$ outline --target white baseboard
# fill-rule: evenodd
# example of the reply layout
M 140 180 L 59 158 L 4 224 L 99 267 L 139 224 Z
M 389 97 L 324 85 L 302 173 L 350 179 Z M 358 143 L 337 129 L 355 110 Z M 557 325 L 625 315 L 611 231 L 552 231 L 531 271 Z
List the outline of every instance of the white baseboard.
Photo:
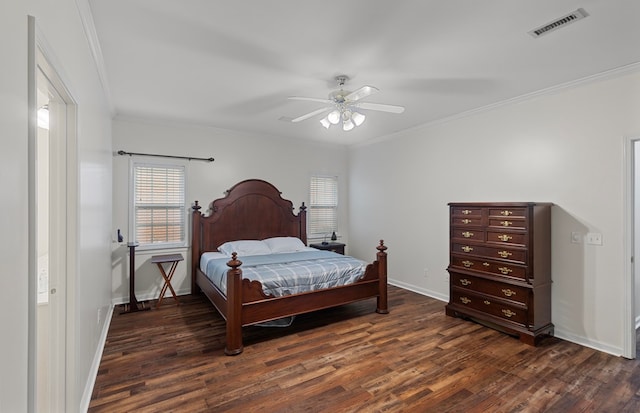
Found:
M 136 294 L 137 301 L 143 301 L 154 300 L 158 299 L 158 292 L 150 292 L 148 293 L 140 294 Z M 129 297 L 128 295 L 125 297 L 112 297 L 112 305 L 114 306 L 129 303 Z M 190 289 L 175 290 L 177 296 L 186 295 L 192 294 L 191 293 Z M 165 295 L 163 299 L 164 301 L 168 298 L 173 299 L 169 290 Z
M 591 340 L 585 337 L 576 335 L 572 333 L 563 330 L 556 327 L 555 330 L 554 336 L 561 339 L 590 348 L 610 354 L 616 356 L 621 356 L 623 353 L 623 349 L 619 347 L 609 345 L 609 344 L 597 341 Z
M 392 279 L 388 279 L 388 283 L 395 286 L 423 295 L 445 302 L 449 302 L 449 297 L 440 293 L 410 284 L 398 280 Z
M 86 383 L 80 404 L 79 412 L 87 412 L 89 407 L 93 390 L 99 369 L 104 348 L 106 344 L 106 340 L 114 310 L 114 305 L 112 304 L 107 312 L 100 337 Z

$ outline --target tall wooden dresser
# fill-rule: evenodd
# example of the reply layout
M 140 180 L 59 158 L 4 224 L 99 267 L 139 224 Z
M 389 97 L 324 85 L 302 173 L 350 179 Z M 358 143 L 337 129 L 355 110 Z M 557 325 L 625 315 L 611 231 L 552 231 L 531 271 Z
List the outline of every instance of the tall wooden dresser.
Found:
M 522 203 L 450 203 L 450 262 L 447 269 L 450 275 L 450 299 L 446 307 L 446 315 L 469 318 L 512 335 L 519 336 L 521 341 L 535 346 L 543 335 L 553 335 L 554 327 L 551 321 L 551 203 Z

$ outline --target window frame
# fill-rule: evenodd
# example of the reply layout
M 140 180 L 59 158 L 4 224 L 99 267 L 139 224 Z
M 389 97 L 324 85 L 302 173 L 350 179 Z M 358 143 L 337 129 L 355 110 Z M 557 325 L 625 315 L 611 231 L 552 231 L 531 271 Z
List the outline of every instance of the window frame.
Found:
M 328 239 L 332 232 L 338 233 L 339 223 L 339 178 L 337 175 L 321 174 L 312 174 L 309 179 L 309 202 L 307 210 L 308 214 L 307 219 L 308 238 L 315 239 Z M 313 185 L 313 180 L 318 178 L 323 179 L 331 179 L 335 184 L 335 204 L 331 206 L 322 206 L 313 203 L 314 197 L 312 193 L 314 184 Z M 314 210 L 323 209 L 328 209 L 326 208 L 332 209 L 334 214 L 333 218 L 335 223 L 333 227 L 329 228 L 327 232 L 313 232 L 313 227 L 319 228 L 320 226 L 315 223 L 323 220 L 314 219 Z
M 131 158 L 129 164 L 129 200 L 128 204 L 129 218 L 129 241 L 138 243 L 137 249 L 141 251 L 182 248 L 188 247 L 189 240 L 188 211 L 186 202 L 187 192 L 187 164 L 176 160 L 166 161 L 156 159 L 150 160 L 142 158 Z M 136 239 L 136 207 L 137 207 L 135 199 L 136 193 L 136 167 L 176 168 L 183 170 L 183 187 L 181 211 L 182 219 L 182 231 L 183 239 L 180 241 L 149 243 L 143 243 Z

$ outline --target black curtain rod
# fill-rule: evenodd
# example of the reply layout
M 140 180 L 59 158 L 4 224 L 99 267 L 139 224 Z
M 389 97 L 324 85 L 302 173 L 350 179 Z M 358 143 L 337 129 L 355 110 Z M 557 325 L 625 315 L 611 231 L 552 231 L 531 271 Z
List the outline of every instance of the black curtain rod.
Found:
M 179 159 L 196 160 L 209 162 L 213 162 L 215 158 L 211 157 L 210 158 L 188 157 L 183 156 L 165 155 L 141 153 L 126 152 L 120 149 L 117 153 L 120 155 L 126 155 L 133 156 L 131 155 L 150 156 L 155 157 L 172 158 Z

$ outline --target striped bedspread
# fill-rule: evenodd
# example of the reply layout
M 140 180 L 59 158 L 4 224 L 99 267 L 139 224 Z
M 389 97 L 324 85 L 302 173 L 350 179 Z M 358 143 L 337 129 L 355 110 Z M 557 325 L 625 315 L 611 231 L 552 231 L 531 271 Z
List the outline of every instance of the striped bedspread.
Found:
M 352 283 L 360 279 L 364 274 L 367 263 L 349 256 L 345 256 L 329 251 L 308 251 L 239 257 L 242 262 L 243 278 L 260 281 L 265 294 L 269 294 L 277 297 L 345 285 Z M 228 257 L 224 258 L 212 259 L 206 263 L 206 274 L 219 289 L 226 295 L 227 283 Z

